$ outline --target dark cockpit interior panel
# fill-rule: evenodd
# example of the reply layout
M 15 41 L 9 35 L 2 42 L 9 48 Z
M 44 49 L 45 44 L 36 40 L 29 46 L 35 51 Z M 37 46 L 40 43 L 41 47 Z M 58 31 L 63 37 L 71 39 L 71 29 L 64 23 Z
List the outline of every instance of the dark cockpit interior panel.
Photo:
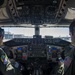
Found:
M 72 20 L 73 19 L 75 18 L 74 13 L 75 15 L 75 8 L 74 10 L 75 6 L 75 1 L 73 0 L 1 0 L 0 3 L 0 9 L 1 7 L 0 12 L 0 25 L 3 26 L 12 26 L 10 27 L 15 26 L 19 26 L 32 27 L 36 25 L 40 25 L 38 26 L 42 25 L 42 27 L 45 26 L 45 27 L 49 25 L 50 26 L 68 26 L 68 24 L 70 24 Z M 55 25 L 50 25 L 53 24 Z

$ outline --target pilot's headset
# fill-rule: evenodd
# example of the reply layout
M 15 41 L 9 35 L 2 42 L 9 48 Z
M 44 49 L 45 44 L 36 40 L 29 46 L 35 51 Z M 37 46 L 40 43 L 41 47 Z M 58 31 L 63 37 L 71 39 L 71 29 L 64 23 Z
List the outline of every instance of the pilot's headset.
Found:
M 0 28 L 0 38 L 1 36 L 4 37 L 4 29 Z

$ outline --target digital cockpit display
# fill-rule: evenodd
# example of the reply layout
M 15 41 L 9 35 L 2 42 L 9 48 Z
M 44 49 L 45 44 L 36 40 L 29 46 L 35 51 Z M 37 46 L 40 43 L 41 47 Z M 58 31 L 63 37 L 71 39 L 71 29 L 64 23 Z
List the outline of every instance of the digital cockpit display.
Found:
M 22 47 L 18 47 L 17 50 L 22 50 Z
M 18 47 L 17 50 L 18 52 L 22 52 L 22 47 Z

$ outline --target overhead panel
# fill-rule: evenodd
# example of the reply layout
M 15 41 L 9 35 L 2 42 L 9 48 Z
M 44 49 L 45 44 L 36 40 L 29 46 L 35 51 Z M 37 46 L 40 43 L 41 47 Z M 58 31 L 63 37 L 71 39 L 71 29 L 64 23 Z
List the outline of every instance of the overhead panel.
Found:
M 0 0 L 0 26 L 3 25 L 3 26 L 7 25 L 10 26 L 8 25 L 13 26 L 24 26 L 31 27 L 29 26 L 34 27 L 36 26 L 34 25 L 39 25 L 41 27 L 41 25 L 43 25 L 42 27 L 55 26 L 62 26 L 66 25 L 66 26 L 70 24 L 73 18 L 74 20 L 75 16 L 75 1 L 73 0 Z
M 55 17 L 57 13 L 61 0 L 16 0 L 16 3 L 17 11 L 19 15 L 18 17 L 15 17 L 16 21 L 22 23 L 20 24 L 24 23 L 26 24 L 30 24 L 37 25 L 35 24 L 39 25 L 47 23 L 48 24 L 55 23 L 56 22 L 56 18 Z

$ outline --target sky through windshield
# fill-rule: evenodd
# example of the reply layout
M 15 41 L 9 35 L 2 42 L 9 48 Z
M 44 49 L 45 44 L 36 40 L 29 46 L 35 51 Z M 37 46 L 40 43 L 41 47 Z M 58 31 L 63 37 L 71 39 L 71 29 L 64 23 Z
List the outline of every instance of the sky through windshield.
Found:
M 45 36 L 46 35 L 56 37 L 60 37 L 58 36 L 62 37 L 65 36 L 69 36 L 69 29 L 67 28 L 62 28 L 58 27 L 60 28 L 40 28 L 40 35 Z M 10 32 L 12 34 L 22 34 L 26 36 L 33 36 L 35 33 L 35 29 L 33 28 L 22 28 L 18 27 L 12 28 L 9 27 L 8 29 L 8 27 L 3 29 L 5 29 L 5 32 Z

